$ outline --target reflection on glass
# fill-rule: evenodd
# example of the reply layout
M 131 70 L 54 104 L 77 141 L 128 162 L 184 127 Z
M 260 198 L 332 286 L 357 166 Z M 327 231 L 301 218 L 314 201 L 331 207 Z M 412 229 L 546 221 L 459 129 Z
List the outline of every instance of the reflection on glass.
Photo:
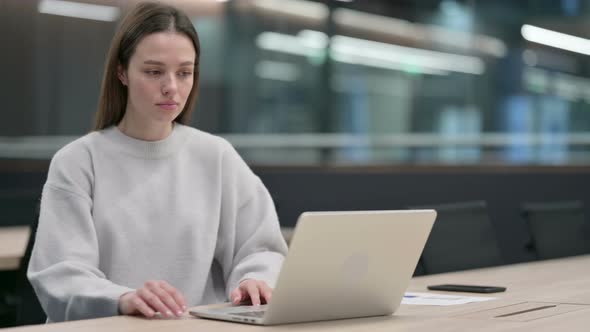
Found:
M 565 1 L 543 7 L 505 2 L 417 1 L 405 3 L 383 1 L 231 0 L 168 0 L 191 14 L 202 43 L 200 96 L 192 125 L 227 137 L 251 163 L 290 164 L 390 164 L 399 163 L 492 164 L 586 164 L 590 162 L 590 79 L 587 73 L 590 36 L 576 23 L 584 8 Z M 3 50 L 3 91 L 11 91 L 4 109 L 20 111 L 6 113 L 0 128 L 0 157 L 47 158 L 64 143 L 86 133 L 91 126 L 87 120 L 95 110 L 105 51 L 118 20 L 137 1 L 123 2 L 108 0 L 43 0 L 36 2 L 5 0 L 8 20 L 0 21 L 2 31 L 13 31 L 23 40 L 19 47 Z

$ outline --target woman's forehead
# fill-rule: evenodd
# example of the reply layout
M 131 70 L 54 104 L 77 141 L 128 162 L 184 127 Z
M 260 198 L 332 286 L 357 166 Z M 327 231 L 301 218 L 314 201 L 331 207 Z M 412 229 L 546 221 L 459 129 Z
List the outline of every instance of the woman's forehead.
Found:
M 154 62 L 162 64 L 185 64 L 188 62 L 194 62 L 196 54 L 193 43 L 189 37 L 181 33 L 175 32 L 159 32 L 145 36 L 138 44 L 135 51 L 135 56 L 140 62 L 144 62 L 148 61 L 152 64 L 158 64 Z

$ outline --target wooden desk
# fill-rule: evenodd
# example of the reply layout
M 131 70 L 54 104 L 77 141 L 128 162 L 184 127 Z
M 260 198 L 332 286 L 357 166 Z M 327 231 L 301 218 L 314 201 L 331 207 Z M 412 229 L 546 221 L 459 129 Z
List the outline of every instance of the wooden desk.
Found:
M 0 270 L 15 270 L 19 268 L 21 260 L 23 256 L 29 239 L 30 231 L 30 227 L 26 226 L 18 226 L 16 227 L 0 227 Z
M 437 283 L 466 283 L 499 285 L 508 287 L 507 292 L 489 295 L 499 299 L 492 301 L 445 307 L 402 305 L 394 316 L 283 325 L 268 327 L 251 326 L 233 323 L 197 319 L 189 316 L 176 320 L 153 320 L 131 317 L 117 317 L 8 329 L 7 331 L 31 332 L 52 331 L 66 332 L 71 331 L 155 331 L 265 331 L 306 331 L 388 331 L 505 331 L 587 331 L 590 320 L 590 255 L 564 259 L 514 265 L 492 268 L 419 277 L 412 280 L 409 291 L 426 291 L 426 285 Z M 550 302 L 559 302 L 580 305 L 575 311 L 525 322 L 508 321 L 491 318 L 483 319 L 464 317 L 468 314 L 529 301 Z

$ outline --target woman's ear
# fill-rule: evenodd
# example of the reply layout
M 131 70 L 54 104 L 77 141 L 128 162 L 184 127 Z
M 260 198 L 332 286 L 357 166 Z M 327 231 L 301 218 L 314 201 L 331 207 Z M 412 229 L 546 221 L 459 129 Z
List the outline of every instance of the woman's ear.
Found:
M 123 66 L 119 64 L 117 68 L 117 76 L 118 78 L 124 86 L 126 86 L 128 85 L 128 81 L 126 72 L 123 67 Z

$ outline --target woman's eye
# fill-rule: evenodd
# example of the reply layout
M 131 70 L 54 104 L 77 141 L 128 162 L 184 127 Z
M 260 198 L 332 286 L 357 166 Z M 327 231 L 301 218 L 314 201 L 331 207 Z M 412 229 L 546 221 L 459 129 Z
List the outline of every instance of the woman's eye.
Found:
M 178 74 L 182 77 L 188 77 L 192 75 L 192 72 L 188 71 L 183 71 L 185 72 L 181 72 Z
M 156 76 L 160 74 L 160 71 L 154 70 L 150 70 L 146 71 L 147 74 L 151 76 Z

